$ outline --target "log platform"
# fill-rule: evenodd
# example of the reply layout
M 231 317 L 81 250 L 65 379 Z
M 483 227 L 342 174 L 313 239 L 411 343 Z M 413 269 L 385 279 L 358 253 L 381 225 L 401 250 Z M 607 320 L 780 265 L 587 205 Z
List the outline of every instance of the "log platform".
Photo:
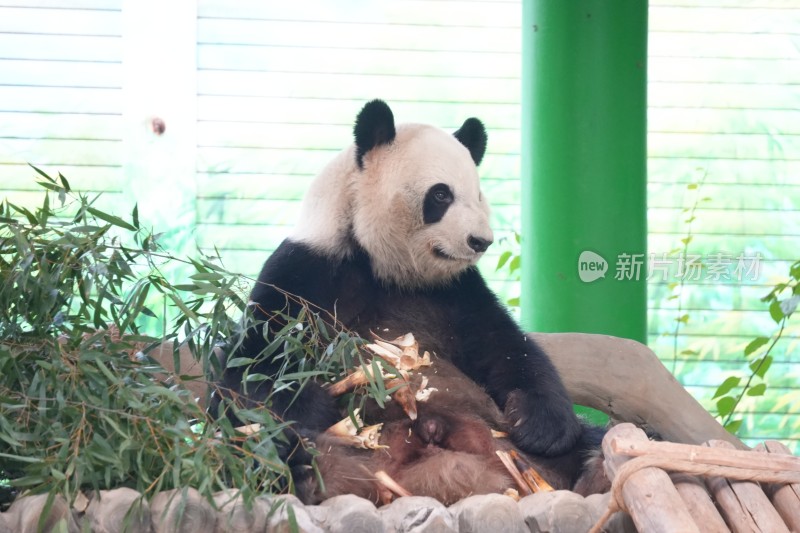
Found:
M 658 533 L 665 532 L 752 532 L 785 533 L 796 531 L 800 514 L 800 458 L 790 455 L 788 449 L 771 440 L 756 450 L 748 451 L 737 450 L 728 441 L 712 440 L 702 446 L 650 441 L 642 430 L 627 422 L 610 429 L 603 442 L 606 472 L 614 483 L 606 517 L 621 509 L 629 513 L 638 531 Z M 591 531 L 602 531 L 603 517 Z

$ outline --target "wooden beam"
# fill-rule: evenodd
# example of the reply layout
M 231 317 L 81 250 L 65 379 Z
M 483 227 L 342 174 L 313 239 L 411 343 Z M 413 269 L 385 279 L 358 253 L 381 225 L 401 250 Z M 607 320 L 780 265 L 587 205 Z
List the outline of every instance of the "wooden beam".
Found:
M 655 354 L 643 344 L 630 340 L 605 335 L 566 333 L 531 334 L 531 336 L 550 356 L 574 402 L 605 412 L 614 420 L 630 422 L 654 432 L 665 440 L 681 443 L 700 444 L 712 439 L 725 440 L 740 449 L 748 449 L 743 443 L 724 429 L 683 387 L 663 365 Z
M 645 467 L 629 475 L 620 489 L 627 511 L 631 516 L 638 530 L 650 533 L 700 532 L 669 477 L 663 470 L 652 467 Z M 606 469 L 610 479 L 614 480 L 622 467 L 632 458 L 613 451 L 611 443 L 615 437 L 622 437 L 631 440 L 648 441 L 646 433 L 629 423 L 623 423 L 611 428 L 603 442 Z
M 767 531 L 771 533 L 789 533 L 788 529 L 760 487 L 758 483 L 751 481 L 737 481 L 720 477 L 711 477 L 706 479 L 706 483 L 716 500 L 729 526 L 734 533 L 750 533 L 754 531 Z M 721 448 L 732 452 L 733 445 L 724 441 L 712 440 L 707 445 L 713 448 Z
M 788 527 L 793 531 L 800 532 L 800 483 L 794 483 L 790 484 L 762 484 L 764 490 L 770 498 L 776 510 L 780 515 Z M 756 451 L 769 453 L 771 459 L 778 455 L 791 455 L 791 451 L 784 445 L 776 441 L 768 441 L 756 447 Z

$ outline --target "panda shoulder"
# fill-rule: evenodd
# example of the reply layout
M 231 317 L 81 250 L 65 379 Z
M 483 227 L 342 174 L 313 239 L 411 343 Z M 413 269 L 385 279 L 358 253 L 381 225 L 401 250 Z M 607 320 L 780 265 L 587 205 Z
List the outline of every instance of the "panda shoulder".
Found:
M 286 294 L 298 296 L 312 303 L 323 305 L 335 300 L 338 294 L 347 289 L 347 285 L 366 285 L 365 281 L 371 280 L 371 273 L 367 259 L 362 253 L 354 252 L 344 258 L 333 256 L 305 242 L 287 238 L 278 247 L 265 262 L 250 297 L 253 301 L 263 304 L 276 298 L 283 300 Z

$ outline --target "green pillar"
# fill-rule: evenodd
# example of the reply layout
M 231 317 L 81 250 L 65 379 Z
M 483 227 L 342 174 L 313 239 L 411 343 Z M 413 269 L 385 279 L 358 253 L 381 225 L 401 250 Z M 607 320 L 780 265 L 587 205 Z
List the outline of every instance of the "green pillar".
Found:
M 648 259 L 646 253 L 646 78 L 647 0 L 523 0 L 522 184 L 522 321 L 527 330 L 543 332 L 580 332 L 608 334 L 646 342 L 646 283 Z M 631 267 L 639 263 L 638 277 L 635 268 L 617 270 L 629 261 Z

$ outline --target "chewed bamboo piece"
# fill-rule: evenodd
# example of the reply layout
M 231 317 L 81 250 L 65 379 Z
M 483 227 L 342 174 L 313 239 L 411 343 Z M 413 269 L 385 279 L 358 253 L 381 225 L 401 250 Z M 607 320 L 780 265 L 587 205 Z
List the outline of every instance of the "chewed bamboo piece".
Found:
M 521 494 L 527 495 L 539 492 L 550 492 L 554 491 L 553 487 L 540 475 L 526 459 L 519 455 L 517 451 L 512 449 L 508 451 L 497 450 L 496 453 L 516 483 L 518 484 Z
M 417 411 L 415 395 L 411 384 L 405 375 L 401 374 L 400 378 L 389 380 L 385 384 L 388 389 L 397 388 L 390 396 L 397 401 L 411 420 L 416 420 L 418 415 Z
M 416 401 L 426 402 L 432 393 L 436 392 L 436 388 L 427 388 L 427 378 L 423 377 L 421 386 L 417 388 L 412 385 L 409 373 L 424 367 L 431 366 L 430 354 L 426 351 L 421 357 L 419 353 L 419 345 L 411 332 L 390 341 L 384 340 L 373 333 L 374 343 L 367 344 L 366 348 L 373 354 L 397 369 L 397 374 L 386 373 L 382 368 L 380 378 L 388 389 L 395 389 L 391 394 L 392 398 L 399 403 L 411 420 L 416 420 L 417 414 Z M 372 365 L 365 364 L 355 370 L 349 375 L 328 387 L 328 391 L 332 396 L 337 397 L 351 391 L 360 386 L 366 385 L 376 377 Z
M 411 493 L 400 485 L 384 471 L 381 470 L 374 473 L 376 480 L 384 487 L 397 496 L 412 496 L 412 493 Z
M 509 454 L 514 463 L 520 471 L 522 476 L 526 483 L 534 493 L 539 492 L 553 492 L 554 488 L 536 471 L 530 463 L 515 450 L 509 450 Z
M 370 382 L 370 377 L 373 377 L 373 367 L 370 365 L 363 365 L 341 380 L 331 384 L 328 388 L 328 392 L 332 397 L 337 397 L 351 391 L 359 386 L 365 385 Z M 395 378 L 396 376 L 385 372 L 381 368 L 380 379 L 384 380 Z
M 431 361 L 429 352 L 425 351 L 421 357 L 419 353 L 419 345 L 412 333 L 407 333 L 402 336 L 390 341 L 381 338 L 373 332 L 374 342 L 366 345 L 366 348 L 399 370 L 407 372 L 419 369 L 424 366 L 431 366 Z
M 383 423 L 369 426 L 364 426 L 356 408 L 353 413 L 353 417 L 348 416 L 327 429 L 325 433 L 338 438 L 349 445 L 357 448 L 379 450 L 388 447 L 379 443 Z
M 427 402 L 430 398 L 433 392 L 438 392 L 438 389 L 434 387 L 428 387 L 428 380 L 427 376 L 423 376 L 420 386 L 416 393 L 414 397 L 417 402 Z

